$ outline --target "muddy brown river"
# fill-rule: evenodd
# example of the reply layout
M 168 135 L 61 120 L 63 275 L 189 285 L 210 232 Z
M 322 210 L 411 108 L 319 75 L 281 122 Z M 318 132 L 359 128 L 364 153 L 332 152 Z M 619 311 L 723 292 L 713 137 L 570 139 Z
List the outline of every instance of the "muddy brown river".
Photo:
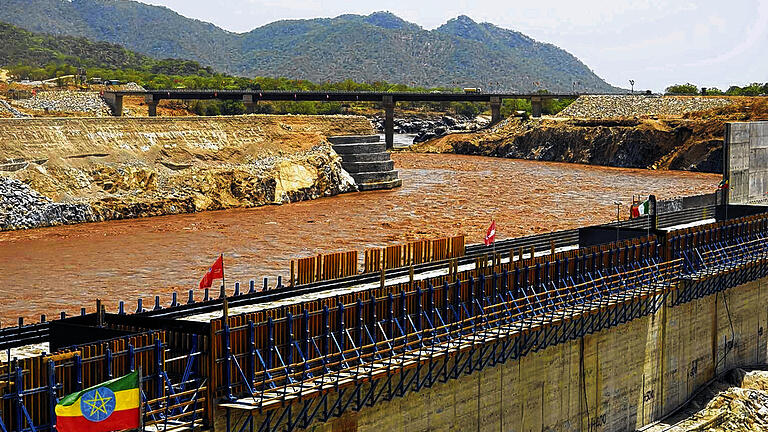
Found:
M 200 278 L 219 253 L 224 253 L 227 285 L 265 277 L 288 276 L 290 259 L 324 252 L 358 250 L 424 238 L 466 234 L 470 243 L 480 242 L 491 219 L 496 219 L 499 239 L 610 221 L 616 217 L 616 199 L 627 204 L 621 214 L 626 218 L 632 195 L 655 193 L 659 199 L 713 192 L 720 179 L 719 175 L 671 171 L 652 171 L 453 155 L 401 154 L 392 155 L 403 179 L 404 187 L 391 191 L 355 193 L 294 204 L 59 227 L 0 233 L 0 322 L 5 326 L 14 324 L 18 315 L 37 320 L 40 314 L 78 313 L 82 305 L 93 311 L 96 297 L 104 299 L 112 312 L 119 300 L 125 300 L 128 308 L 135 309 L 137 297 L 143 297 L 147 307 L 158 293 L 166 304 L 175 290 L 185 299 L 187 290 L 196 287 Z

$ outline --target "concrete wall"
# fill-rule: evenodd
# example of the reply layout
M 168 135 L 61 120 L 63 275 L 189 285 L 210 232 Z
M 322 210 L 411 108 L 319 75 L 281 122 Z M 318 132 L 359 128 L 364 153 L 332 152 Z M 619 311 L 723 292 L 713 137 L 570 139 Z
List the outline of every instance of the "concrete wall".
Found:
M 739 204 L 761 202 L 768 202 L 766 195 L 768 191 L 768 122 L 745 122 L 727 123 L 726 130 L 724 160 L 724 168 L 725 178 L 729 179 L 729 202 L 733 204 Z
M 764 331 L 768 318 L 768 279 L 763 279 L 676 307 L 664 305 L 654 314 L 586 337 L 530 354 L 518 360 L 495 366 L 425 390 L 347 414 L 336 420 L 313 426 L 314 431 L 445 431 L 632 431 L 659 418 L 683 403 L 690 395 L 718 372 L 734 367 L 766 362 L 768 348 Z M 216 430 L 225 430 L 219 418 Z

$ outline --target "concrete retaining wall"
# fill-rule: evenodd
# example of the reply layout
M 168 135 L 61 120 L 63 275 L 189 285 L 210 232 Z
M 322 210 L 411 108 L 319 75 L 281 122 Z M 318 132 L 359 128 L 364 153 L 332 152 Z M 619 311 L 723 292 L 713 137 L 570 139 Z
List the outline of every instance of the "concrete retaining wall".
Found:
M 766 195 L 768 191 L 768 122 L 747 122 L 727 123 L 726 130 L 724 160 L 725 178 L 729 179 L 729 202 L 734 204 L 757 203 L 764 203 L 768 202 Z
M 654 314 L 586 337 L 529 354 L 523 358 L 477 372 L 389 402 L 380 402 L 376 405 L 311 428 L 316 431 L 389 431 L 632 431 L 659 418 L 680 405 L 694 392 L 717 373 L 734 367 L 766 362 L 768 349 L 764 332 L 768 318 L 768 279 L 763 279 L 676 307 L 665 304 Z M 216 430 L 224 430 L 222 412 L 217 421 Z

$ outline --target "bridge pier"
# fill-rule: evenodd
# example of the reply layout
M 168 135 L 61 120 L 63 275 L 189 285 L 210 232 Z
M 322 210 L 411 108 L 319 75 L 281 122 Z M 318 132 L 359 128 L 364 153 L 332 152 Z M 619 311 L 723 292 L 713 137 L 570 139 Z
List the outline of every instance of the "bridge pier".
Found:
M 112 111 L 112 115 L 118 117 L 122 116 L 123 110 L 123 95 L 115 93 L 104 93 L 102 96 L 103 100 L 105 101 Z
M 148 107 L 148 116 L 153 117 L 157 116 L 157 106 L 159 102 L 159 101 L 154 100 L 152 95 L 150 94 L 149 94 L 145 96 L 145 101 Z
M 386 150 L 392 149 L 394 146 L 394 112 L 395 104 L 392 95 L 384 95 L 383 98 L 383 104 L 385 112 L 385 124 L 384 122 Z
M 497 97 L 491 97 L 490 102 L 492 117 L 491 124 L 495 124 L 501 121 L 501 115 L 500 111 L 501 107 L 501 98 Z
M 244 95 L 243 96 L 243 104 L 245 105 L 246 113 L 247 114 L 252 114 L 256 113 L 256 106 L 257 108 L 258 101 L 254 101 L 253 97 L 254 96 L 250 94 L 246 94 Z
M 535 117 L 540 118 L 542 115 L 543 99 L 540 97 L 532 97 L 531 99 L 532 111 L 532 116 Z

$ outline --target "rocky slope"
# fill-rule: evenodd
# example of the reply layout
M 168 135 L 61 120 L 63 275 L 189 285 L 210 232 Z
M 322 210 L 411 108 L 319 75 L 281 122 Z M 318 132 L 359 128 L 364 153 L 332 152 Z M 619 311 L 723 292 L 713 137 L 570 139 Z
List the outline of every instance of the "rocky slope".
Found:
M 724 107 L 734 103 L 734 99 L 726 97 L 686 96 L 663 97 L 656 95 L 586 95 L 580 97 L 557 115 L 557 117 L 575 118 L 611 118 L 645 116 L 680 116 L 688 113 Z
M 768 102 L 763 98 L 728 98 L 727 103 L 710 101 L 717 99 L 709 98 L 705 103 L 688 101 L 689 106 L 677 115 L 663 115 L 648 112 L 648 106 L 633 105 L 634 98 L 630 97 L 622 107 L 607 108 L 612 112 L 618 110 L 628 113 L 625 117 L 607 118 L 533 119 L 528 121 L 516 118 L 510 118 L 484 132 L 450 135 L 413 146 L 412 151 L 442 152 L 512 158 L 579 163 L 622 167 L 689 170 L 715 173 L 722 171 L 722 145 L 725 122 L 733 120 L 743 121 L 768 119 Z M 677 98 L 663 98 L 667 107 L 685 104 Z M 572 112 L 579 110 L 586 113 L 588 104 L 576 104 Z M 600 112 L 595 108 L 590 116 L 599 118 Z M 659 110 L 662 105 L 656 103 L 654 109 Z
M 27 228 L 52 225 L 285 203 L 316 198 L 355 190 L 354 182 L 341 166 L 341 160 L 324 138 L 328 135 L 373 133 L 370 124 L 364 117 L 243 116 L 239 117 L 114 119 L 0 119 L 0 230 Z
M 85 115 L 99 117 L 111 115 L 111 110 L 101 97 L 98 92 L 73 91 L 65 90 L 63 91 L 41 91 L 29 98 L 13 101 L 12 105 L 32 112 L 36 114 L 54 113 L 58 115 Z

